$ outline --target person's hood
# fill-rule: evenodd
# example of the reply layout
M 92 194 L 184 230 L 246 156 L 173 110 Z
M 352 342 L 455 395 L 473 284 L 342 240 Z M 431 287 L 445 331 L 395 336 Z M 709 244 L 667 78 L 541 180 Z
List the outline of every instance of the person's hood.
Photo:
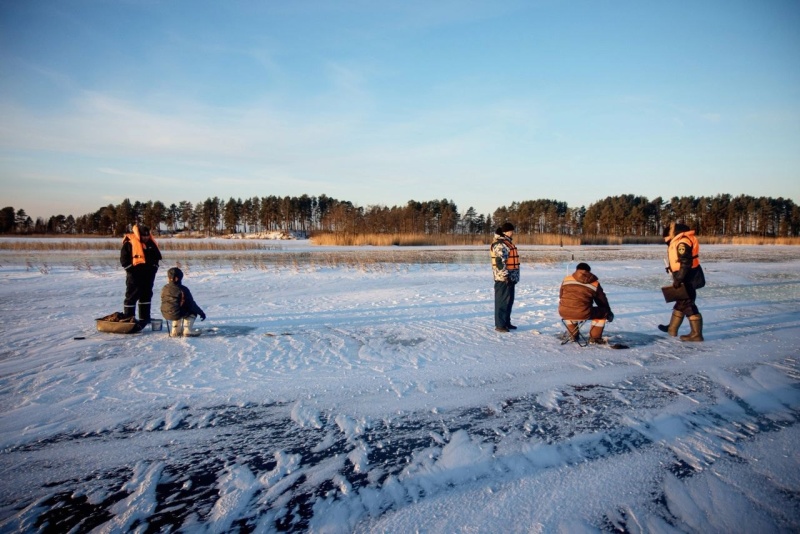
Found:
M 676 236 L 682 233 L 690 231 L 690 227 L 685 224 L 672 222 L 666 230 L 665 228 L 664 239 L 665 243 L 669 244 L 672 239 Z
M 574 274 L 573 273 L 573 278 L 579 282 L 588 284 L 597 281 L 598 279 L 594 274 L 588 271 L 582 270 L 576 270 Z

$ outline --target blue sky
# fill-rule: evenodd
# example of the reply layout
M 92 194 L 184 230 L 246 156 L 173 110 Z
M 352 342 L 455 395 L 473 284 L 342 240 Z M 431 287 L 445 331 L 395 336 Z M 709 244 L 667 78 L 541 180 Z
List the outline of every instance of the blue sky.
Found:
M 651 1 L 211 1 L 0 0 L 0 204 L 25 209 L 30 216 L 82 215 L 125 199 L 170 203 L 274 195 L 324 194 L 361 205 L 403 205 L 409 200 L 452 199 L 463 213 L 470 205 L 483 214 L 517 200 L 556 199 L 576 208 L 612 195 L 633 194 L 650 198 L 727 193 L 800 199 L 800 2 L 795 0 Z

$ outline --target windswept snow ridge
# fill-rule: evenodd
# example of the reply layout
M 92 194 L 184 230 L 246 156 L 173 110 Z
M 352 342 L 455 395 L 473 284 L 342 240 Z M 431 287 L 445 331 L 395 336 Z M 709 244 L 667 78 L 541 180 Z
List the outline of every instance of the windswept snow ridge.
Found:
M 577 251 L 600 278 L 617 316 L 606 333 L 632 346 L 627 352 L 559 344 L 562 326 L 556 312 L 558 285 L 576 262 L 525 263 L 512 318 L 520 329 L 507 335 L 493 332 L 491 272 L 487 264 L 382 263 L 365 268 L 332 265 L 266 269 L 220 266 L 191 269 L 185 281 L 208 316 L 200 338 L 170 339 L 164 331 L 123 336 L 95 332 L 92 319 L 120 308 L 125 277 L 113 269 L 87 270 L 52 264 L 45 273 L 12 263 L 0 263 L 0 307 L 3 341 L 0 350 L 0 530 L 4 532 L 306 532 L 554 532 L 795 532 L 800 530 L 800 426 L 800 250 L 782 248 L 772 257 L 759 247 L 753 263 L 704 262 L 709 284 L 698 297 L 706 328 L 706 343 L 683 343 L 658 332 L 656 325 L 669 319 L 670 308 L 660 297 L 664 266 L 644 247 L 624 247 L 595 261 L 593 248 Z M 708 247 L 711 258 L 735 254 L 727 247 Z

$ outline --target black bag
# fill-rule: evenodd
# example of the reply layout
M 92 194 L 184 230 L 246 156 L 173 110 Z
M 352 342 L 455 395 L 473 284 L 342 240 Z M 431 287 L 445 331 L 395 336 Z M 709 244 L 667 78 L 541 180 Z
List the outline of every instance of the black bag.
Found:
M 698 265 L 693 278 L 692 283 L 695 289 L 703 288 L 706 284 L 704 273 L 701 265 Z

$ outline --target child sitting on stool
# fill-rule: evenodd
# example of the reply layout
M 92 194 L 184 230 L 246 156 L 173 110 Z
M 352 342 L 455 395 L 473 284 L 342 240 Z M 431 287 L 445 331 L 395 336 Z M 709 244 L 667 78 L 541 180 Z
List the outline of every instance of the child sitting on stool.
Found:
M 189 289 L 182 285 L 183 272 L 178 268 L 174 267 L 167 271 L 168 283 L 162 288 L 161 297 L 161 312 L 164 318 L 172 322 L 169 336 L 174 337 L 198 336 L 201 332 L 192 330 L 194 322 L 199 315 L 202 322 L 207 318 L 202 309 L 195 302 Z

